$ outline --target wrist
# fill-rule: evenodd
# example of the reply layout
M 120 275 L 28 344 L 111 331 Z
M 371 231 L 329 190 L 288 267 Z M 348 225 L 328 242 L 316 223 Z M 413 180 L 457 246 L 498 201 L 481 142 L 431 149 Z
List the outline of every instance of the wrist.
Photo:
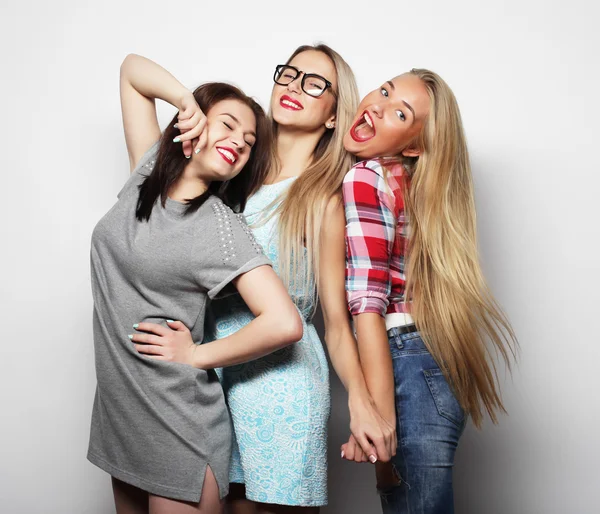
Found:
M 175 100 L 174 99 L 173 105 L 180 111 L 184 110 L 185 106 L 192 102 L 196 101 L 194 97 L 192 92 L 180 84 L 180 88 L 174 96 Z
M 367 388 L 357 385 L 348 389 L 348 404 L 349 410 L 351 413 L 354 409 L 366 406 L 374 406 L 375 404 Z
M 194 367 L 200 369 L 208 369 L 207 366 L 206 357 L 204 349 L 202 348 L 203 344 L 193 344 L 191 364 Z

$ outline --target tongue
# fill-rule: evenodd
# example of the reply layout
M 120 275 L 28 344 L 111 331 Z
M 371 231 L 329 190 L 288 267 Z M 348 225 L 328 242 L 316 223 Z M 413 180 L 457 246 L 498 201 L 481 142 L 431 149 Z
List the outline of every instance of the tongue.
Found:
M 358 137 L 362 139 L 367 139 L 373 136 L 374 134 L 374 130 L 365 122 L 362 123 L 356 127 L 355 132 Z

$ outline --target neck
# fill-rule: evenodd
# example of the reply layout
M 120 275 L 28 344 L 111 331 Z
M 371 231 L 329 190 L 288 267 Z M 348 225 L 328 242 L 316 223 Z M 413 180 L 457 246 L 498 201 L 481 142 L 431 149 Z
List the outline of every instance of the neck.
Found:
M 182 174 L 177 181 L 173 184 L 169 190 L 168 195 L 172 200 L 183 202 L 197 197 L 206 192 L 211 182 L 210 180 L 203 178 L 204 170 L 194 162 L 190 161 L 186 166 Z
M 289 177 L 301 175 L 311 162 L 316 147 L 326 129 L 321 128 L 317 131 L 311 132 L 304 132 L 280 126 L 277 139 L 277 153 L 281 166 L 278 179 L 283 179 Z

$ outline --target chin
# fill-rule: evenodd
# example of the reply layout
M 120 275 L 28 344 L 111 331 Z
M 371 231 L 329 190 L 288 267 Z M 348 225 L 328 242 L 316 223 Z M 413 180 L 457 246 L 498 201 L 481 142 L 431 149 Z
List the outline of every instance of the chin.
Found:
M 349 134 L 346 134 L 343 139 L 343 144 L 346 151 L 358 157 L 361 151 L 361 145 L 357 143 L 351 138 Z
M 301 126 L 301 117 L 298 112 L 293 112 L 283 108 L 278 105 L 272 112 L 273 119 L 277 124 L 288 127 Z

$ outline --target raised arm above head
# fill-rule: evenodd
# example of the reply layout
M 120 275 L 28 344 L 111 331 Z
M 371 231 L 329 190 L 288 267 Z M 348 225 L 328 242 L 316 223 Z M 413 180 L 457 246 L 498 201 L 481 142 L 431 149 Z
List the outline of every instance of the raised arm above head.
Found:
M 158 121 L 156 111 L 155 99 L 160 99 L 169 103 L 181 111 L 187 110 L 195 112 L 197 118 L 206 118 L 197 104 L 191 91 L 184 87 L 177 79 L 161 66 L 150 60 L 138 55 L 130 54 L 124 60 L 121 66 L 120 79 L 120 92 L 123 123 L 131 172 L 145 152 L 160 138 L 161 132 Z

